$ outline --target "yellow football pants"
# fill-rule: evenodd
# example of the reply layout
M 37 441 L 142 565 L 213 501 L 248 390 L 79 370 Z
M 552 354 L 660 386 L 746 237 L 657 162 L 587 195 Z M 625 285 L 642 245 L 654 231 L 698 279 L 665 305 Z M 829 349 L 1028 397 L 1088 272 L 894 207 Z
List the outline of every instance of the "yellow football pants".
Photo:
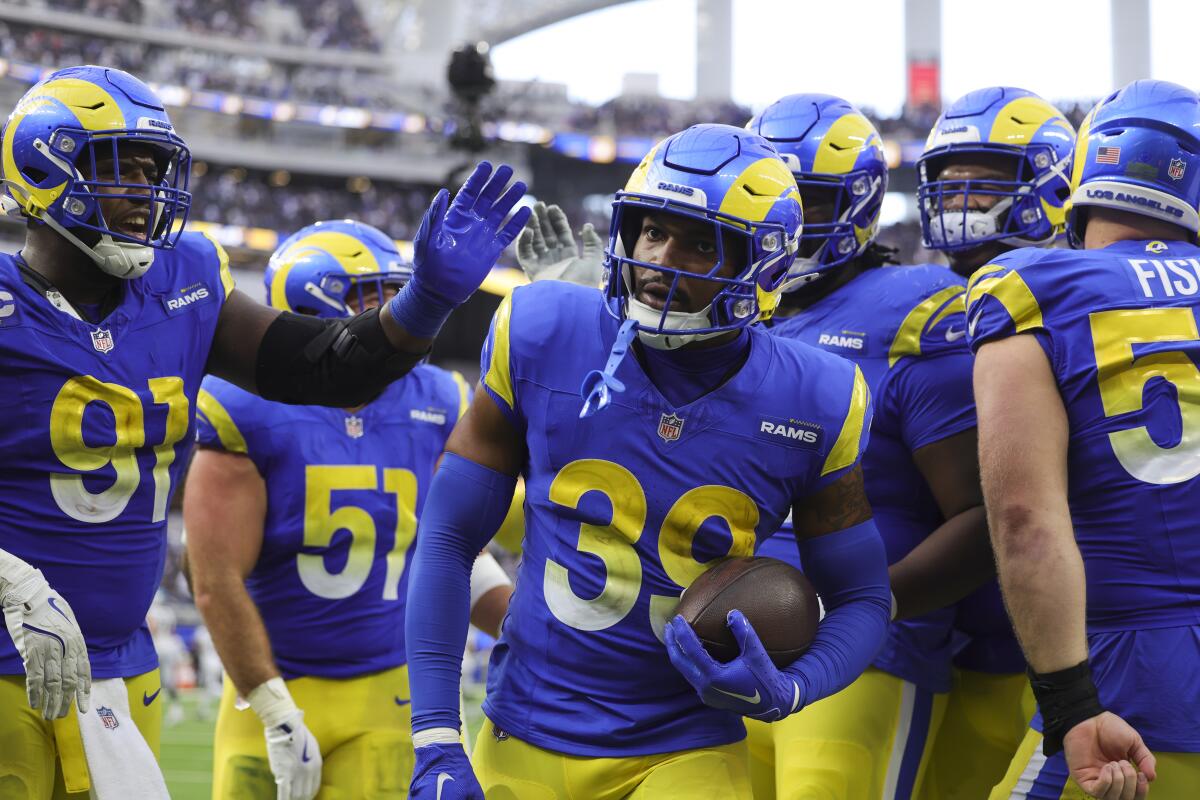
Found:
M 909 800 L 920 787 L 935 737 L 945 710 L 947 696 L 927 691 L 872 667 L 849 687 L 774 724 L 746 720 L 755 800 Z
M 0 800 L 61 800 L 69 797 L 86 798 L 90 784 L 75 707 L 62 719 L 49 722 L 28 705 L 24 675 L 16 676 L 0 676 Z M 162 724 L 162 705 L 159 672 L 155 670 L 125 680 L 131 718 L 154 754 L 158 758 Z
M 748 774 L 744 741 L 723 746 L 636 757 L 604 758 L 574 756 L 542 749 L 507 734 L 498 734 L 489 720 L 484 723 L 473 752 L 473 767 L 488 800 L 696 800 L 749 800 L 753 797 Z
M 407 667 L 403 666 L 351 679 L 304 677 L 286 681 L 292 697 L 305 714 L 304 722 L 319 744 L 323 762 L 319 800 L 396 800 L 407 797 L 414 761 L 410 727 L 411 711 Z M 213 800 L 275 800 L 276 787 L 267 758 L 263 726 L 254 711 L 235 709 L 236 690 L 226 677 L 215 733 Z
M 1042 752 L 1042 734 L 1028 727 L 1027 732 L 1002 781 L 992 789 L 989 800 L 1083 800 L 1087 797 L 1074 781 L 1069 779 L 1062 752 L 1048 759 Z M 1149 796 L 1154 800 L 1194 800 L 1200 796 L 1200 753 L 1156 752 L 1156 779 L 1150 786 Z
M 953 686 L 942 723 L 934 742 L 933 750 L 920 793 L 921 800 L 981 800 L 1004 775 L 1023 739 L 1036 707 L 1026 674 L 992 674 L 955 669 Z

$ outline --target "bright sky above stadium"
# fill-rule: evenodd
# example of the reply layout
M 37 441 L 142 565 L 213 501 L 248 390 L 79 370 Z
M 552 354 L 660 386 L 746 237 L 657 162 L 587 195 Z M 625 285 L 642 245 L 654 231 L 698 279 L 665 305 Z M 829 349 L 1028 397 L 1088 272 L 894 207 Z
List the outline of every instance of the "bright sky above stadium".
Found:
M 802 0 L 734 0 L 733 99 L 758 109 L 784 94 L 799 91 L 822 91 L 841 95 L 888 116 L 896 113 L 903 102 L 904 87 L 903 0 L 862 0 L 850 5 Z M 1111 30 L 1107 0 L 1041 0 L 1037 4 L 995 5 L 963 0 L 943 0 L 943 94 L 949 99 L 984 85 L 1016 85 L 1056 100 L 1094 99 L 1112 90 Z M 566 83 L 571 97 L 597 104 L 618 95 L 625 72 L 658 73 L 660 92 L 667 97 L 689 98 L 695 95 L 695 0 L 639 0 L 568 20 L 497 46 L 492 52 L 497 78 Z M 1186 39 L 1189 31 L 1200 30 L 1200 4 L 1192 0 L 1151 0 L 1152 76 L 1200 88 L 1200 64 Z

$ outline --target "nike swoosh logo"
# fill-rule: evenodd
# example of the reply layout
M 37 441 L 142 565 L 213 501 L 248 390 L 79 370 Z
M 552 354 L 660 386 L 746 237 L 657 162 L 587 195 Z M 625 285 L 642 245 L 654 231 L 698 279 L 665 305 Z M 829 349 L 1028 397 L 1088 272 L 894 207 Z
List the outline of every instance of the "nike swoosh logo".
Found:
M 953 342 L 963 338 L 966 334 L 966 330 L 956 330 L 952 328 L 946 331 L 945 338 L 947 342 Z
M 442 795 L 444 787 L 446 783 L 454 781 L 454 778 L 448 773 L 443 772 L 438 775 L 436 787 L 436 795 L 435 800 L 442 800 Z
M 749 696 L 743 695 L 713 687 L 716 691 L 741 701 L 753 704 L 759 704 L 761 701 L 761 696 L 757 688 L 753 696 Z
M 308 745 L 308 740 L 306 736 L 301 759 L 304 764 L 310 761 L 310 758 L 307 753 Z
M 161 692 L 161 685 L 152 695 L 148 695 L 143 691 L 143 703 L 145 707 L 151 705 Z
M 411 704 L 411 699 L 402 700 L 399 696 L 394 697 L 394 701 L 397 706 L 405 706 Z
M 968 329 L 970 335 L 974 336 L 976 327 L 980 320 L 982 315 L 982 310 L 973 317 L 973 318 L 969 320 Z
M 58 606 L 55 597 L 48 598 L 48 603 L 51 607 L 54 610 L 62 616 L 69 621 L 69 618 L 63 610 Z

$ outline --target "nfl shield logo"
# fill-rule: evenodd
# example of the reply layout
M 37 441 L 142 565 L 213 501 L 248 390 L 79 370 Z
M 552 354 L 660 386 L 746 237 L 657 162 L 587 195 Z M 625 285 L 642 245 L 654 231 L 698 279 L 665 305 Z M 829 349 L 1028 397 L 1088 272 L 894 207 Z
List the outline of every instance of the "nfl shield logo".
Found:
M 105 728 L 110 730 L 119 727 L 119 722 L 113 711 L 109 708 L 101 706 L 97 709 L 97 713 Z
M 669 414 L 663 413 L 660 420 L 657 431 L 658 435 L 666 442 L 674 441 L 679 439 L 684 420 L 673 412 Z
M 345 420 L 345 424 L 346 434 L 354 439 L 361 438 L 364 434 L 364 424 L 362 418 L 354 415 L 350 415 Z
M 1184 175 L 1186 167 L 1185 161 L 1181 159 L 1171 159 L 1167 172 L 1170 178 L 1177 181 L 1182 179 Z
M 105 354 L 112 350 L 114 346 L 114 341 L 110 330 L 97 328 L 95 331 L 91 332 L 91 337 L 94 349 Z

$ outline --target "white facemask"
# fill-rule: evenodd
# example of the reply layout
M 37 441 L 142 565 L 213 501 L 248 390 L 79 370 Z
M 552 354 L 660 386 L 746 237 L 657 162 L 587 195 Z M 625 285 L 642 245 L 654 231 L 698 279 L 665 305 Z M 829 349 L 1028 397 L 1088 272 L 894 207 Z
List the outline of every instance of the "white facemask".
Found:
M 999 217 L 1012 206 L 1012 197 L 1002 198 L 991 210 L 985 211 L 972 210 L 944 212 L 930 218 L 929 230 L 931 243 L 934 248 L 959 246 L 982 240 L 995 235 L 999 228 Z
M 721 335 L 729 331 L 719 331 L 704 333 L 678 333 L 660 334 L 649 332 L 646 328 L 668 327 L 676 331 L 696 330 L 712 327 L 712 322 L 709 316 L 711 305 L 698 312 L 684 312 L 668 311 L 664 319 L 663 312 L 637 300 L 631 296 L 627 299 L 627 317 L 638 323 L 638 338 L 647 346 L 661 350 L 673 350 L 692 342 L 701 341 Z

